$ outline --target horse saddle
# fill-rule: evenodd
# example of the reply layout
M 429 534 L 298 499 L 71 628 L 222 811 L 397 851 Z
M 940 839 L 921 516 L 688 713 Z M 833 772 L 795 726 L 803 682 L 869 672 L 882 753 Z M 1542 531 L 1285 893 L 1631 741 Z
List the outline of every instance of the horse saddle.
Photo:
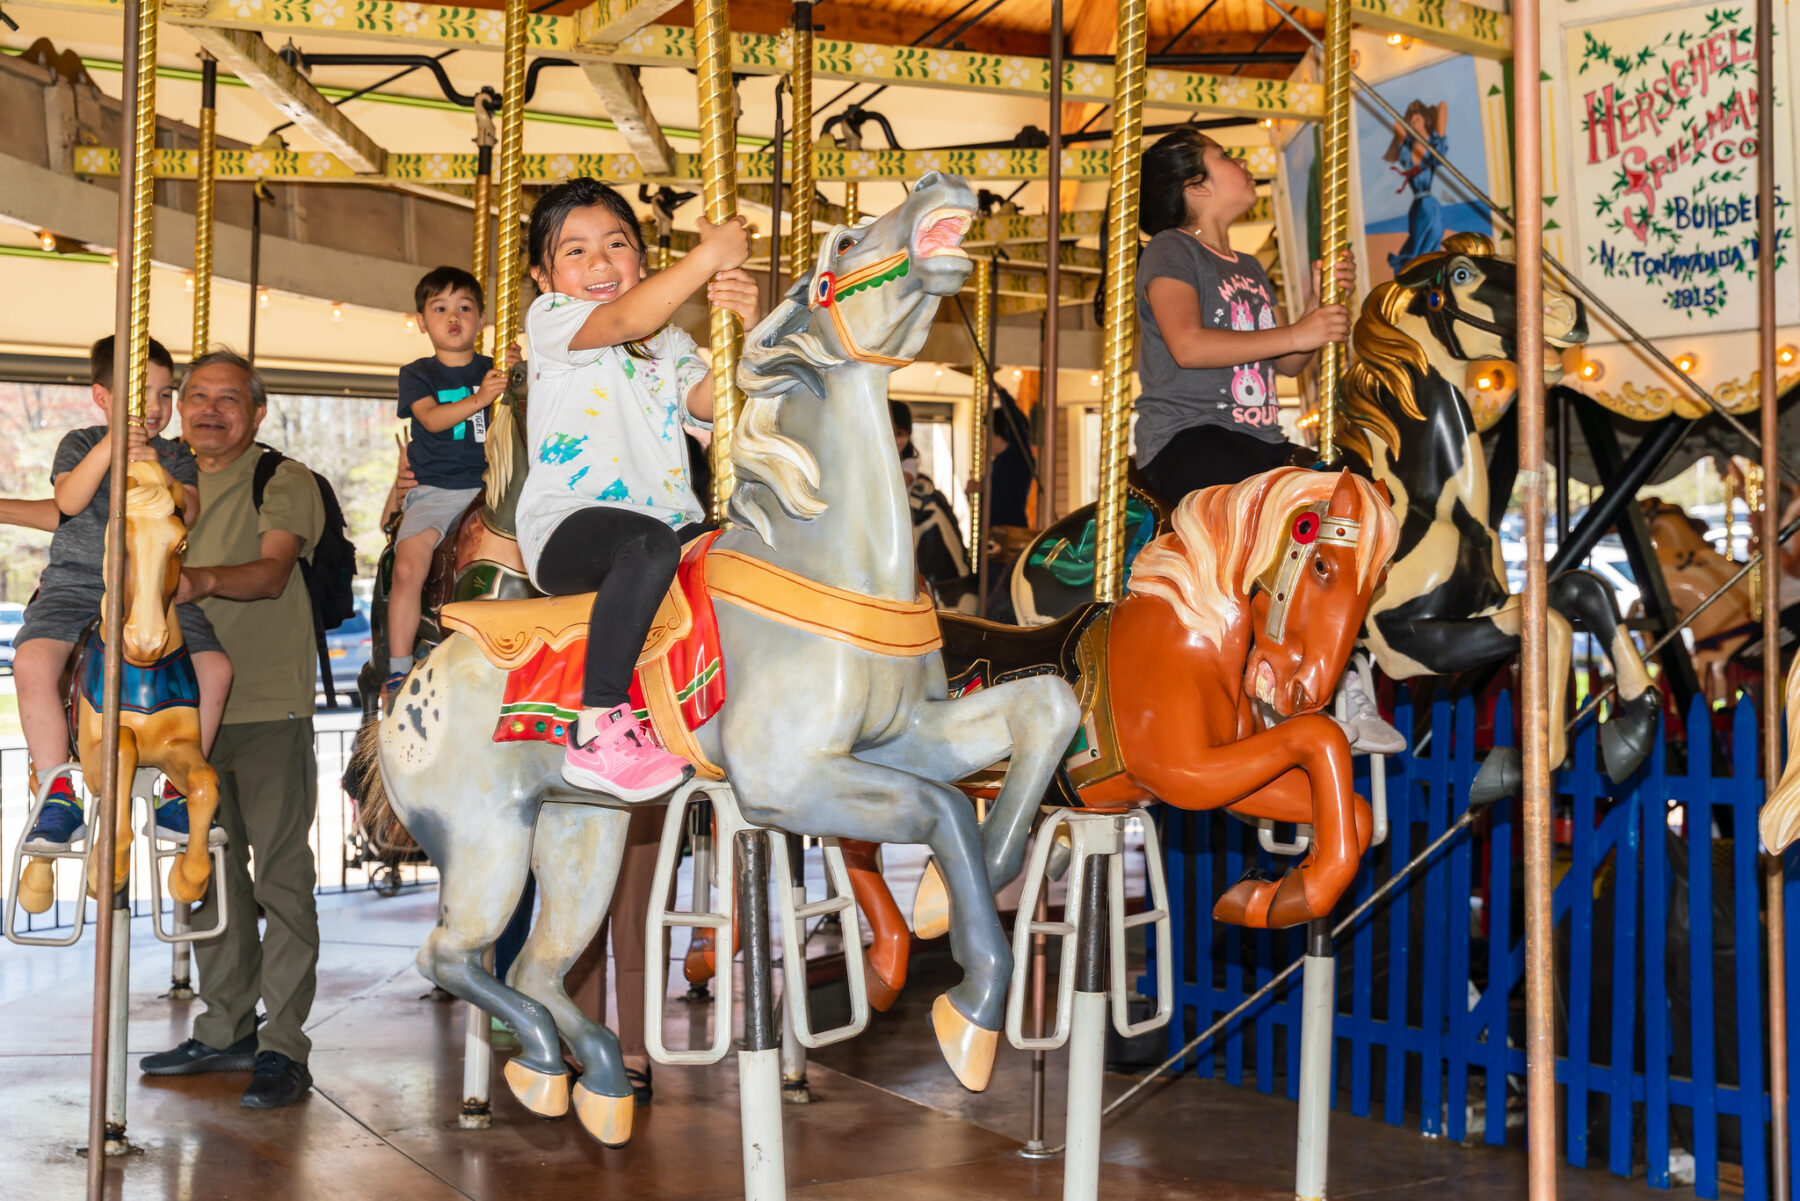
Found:
M 1050 674 L 1066 680 L 1076 692 L 1082 719 L 1044 803 L 1108 812 L 1141 803 L 1147 796 L 1125 773 L 1115 733 L 1107 680 L 1107 650 L 1111 605 L 1088 602 L 1046 625 L 1022 628 L 943 612 L 939 616 L 950 696 L 959 697 L 1007 681 Z M 957 782 L 970 795 L 989 796 L 996 794 L 1009 765 L 1002 762 Z
M 580 709 L 592 593 L 527 599 L 465 601 L 445 605 L 440 616 L 444 627 L 472 638 L 491 664 L 509 673 L 493 740 L 563 743 Z M 692 735 L 721 709 L 726 693 L 717 626 L 705 576 L 706 555 L 717 533 L 698 538 L 686 546 L 675 578 L 659 606 L 636 664 L 629 703 L 668 749 L 691 760 L 700 776 L 718 780 L 724 774 L 706 759 Z

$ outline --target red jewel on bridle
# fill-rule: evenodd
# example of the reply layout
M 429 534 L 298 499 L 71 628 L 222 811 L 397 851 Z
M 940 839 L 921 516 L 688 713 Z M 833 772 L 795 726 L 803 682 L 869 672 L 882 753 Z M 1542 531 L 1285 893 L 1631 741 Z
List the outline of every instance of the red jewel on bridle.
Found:
M 1320 524 L 1318 515 L 1308 512 L 1300 515 L 1295 519 L 1291 532 L 1291 537 L 1294 542 L 1304 545 L 1312 543 L 1318 535 Z
M 813 303 L 815 307 L 827 307 L 833 304 L 835 297 L 836 280 L 834 274 L 830 272 L 821 272 L 816 278 L 813 285 Z

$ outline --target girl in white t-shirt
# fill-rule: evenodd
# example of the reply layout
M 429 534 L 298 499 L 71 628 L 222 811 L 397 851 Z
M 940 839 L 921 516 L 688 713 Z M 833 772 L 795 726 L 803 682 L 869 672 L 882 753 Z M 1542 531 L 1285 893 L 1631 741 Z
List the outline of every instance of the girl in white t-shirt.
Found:
M 531 379 L 527 432 L 528 472 L 518 504 L 517 531 L 524 562 L 536 585 L 552 595 L 593 592 L 581 714 L 568 735 L 562 775 L 571 784 L 635 803 L 659 798 L 692 774 L 684 760 L 660 748 L 630 710 L 628 693 L 634 665 L 658 605 L 674 577 L 682 543 L 701 531 L 704 513 L 688 482 L 684 423 L 706 426 L 712 417 L 712 383 L 691 336 L 668 323 L 678 307 L 704 285 L 710 303 L 737 313 L 747 329 L 759 320 L 757 286 L 740 267 L 749 253 L 748 233 L 740 217 L 716 226 L 701 221 L 699 246 L 667 269 L 648 275 L 638 220 L 623 196 L 593 179 L 569 180 L 546 193 L 534 208 L 527 237 L 531 275 L 542 293 L 525 314 Z

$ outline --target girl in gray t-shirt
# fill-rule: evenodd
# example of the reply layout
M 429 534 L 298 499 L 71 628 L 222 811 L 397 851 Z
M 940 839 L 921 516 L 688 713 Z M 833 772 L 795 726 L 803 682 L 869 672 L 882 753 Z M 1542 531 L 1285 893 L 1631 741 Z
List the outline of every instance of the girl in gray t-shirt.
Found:
M 1182 129 L 1163 137 L 1144 154 L 1140 227 L 1151 237 L 1138 266 L 1139 372 L 1143 391 L 1137 401 L 1136 461 L 1154 488 L 1173 501 L 1202 486 L 1235 482 L 1290 461 L 1311 461 L 1312 452 L 1286 442 L 1278 421 L 1275 374 L 1298 375 L 1321 345 L 1348 337 L 1348 310 L 1342 305 L 1315 306 L 1291 326 L 1284 321 L 1265 271 L 1253 257 L 1231 250 L 1228 230 L 1256 201 L 1255 183 L 1245 168 L 1199 130 Z M 1339 284 L 1354 286 L 1355 263 L 1347 250 L 1334 267 Z

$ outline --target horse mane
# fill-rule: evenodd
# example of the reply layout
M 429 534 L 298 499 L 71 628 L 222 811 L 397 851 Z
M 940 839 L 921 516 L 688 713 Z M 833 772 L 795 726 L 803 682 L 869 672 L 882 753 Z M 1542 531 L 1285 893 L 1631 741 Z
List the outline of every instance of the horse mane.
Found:
M 504 398 L 491 407 L 485 442 L 487 465 L 484 475 L 485 501 L 490 508 L 497 510 L 502 506 L 516 470 L 515 455 L 516 422 L 513 403 Z
M 1213 486 L 1190 493 L 1173 511 L 1173 533 L 1162 535 L 1147 545 L 1134 562 L 1128 591 L 1169 603 L 1184 627 L 1220 646 L 1230 626 L 1241 618 L 1251 587 L 1281 552 L 1289 532 L 1283 518 L 1301 506 L 1329 499 L 1345 474 L 1285 466 L 1234 484 Z M 1349 475 L 1362 503 L 1362 532 L 1356 552 L 1358 590 L 1390 559 L 1398 541 L 1398 522 L 1371 483 L 1360 476 Z
M 133 462 L 128 471 L 125 510 L 128 518 L 153 519 L 174 515 L 178 507 L 174 492 L 175 485 L 160 465 L 148 462 L 140 463 Z
M 1342 382 L 1341 395 L 1345 421 L 1338 436 L 1339 446 L 1358 454 L 1367 464 L 1374 461 L 1369 435 L 1380 437 L 1391 449 L 1400 446 L 1398 425 L 1383 397 L 1385 393 L 1403 416 L 1414 421 L 1424 419 L 1415 394 L 1415 381 L 1429 370 L 1424 349 L 1398 325 L 1421 289 L 1396 279 L 1376 286 L 1365 302 L 1350 339 L 1355 358 Z M 1457 233 L 1445 237 L 1442 251 L 1413 260 L 1400 273 L 1411 277 L 1417 269 L 1448 256 L 1494 257 L 1492 240 L 1478 234 Z
M 805 302 L 813 274 L 797 280 L 776 309 L 756 329 L 760 336 L 746 340 L 737 378 L 745 399 L 732 434 L 730 458 L 739 482 L 730 500 L 730 513 L 754 529 L 765 543 L 773 545 L 773 518 L 760 496 L 743 486 L 751 480 L 765 485 L 779 507 L 788 517 L 807 521 L 825 513 L 827 506 L 818 491 L 820 478 L 817 460 L 807 446 L 778 432 L 782 405 L 789 393 L 802 388 L 822 398 L 826 391 L 822 371 L 842 364 L 810 331 L 811 311 Z M 821 240 L 816 273 L 843 226 Z

